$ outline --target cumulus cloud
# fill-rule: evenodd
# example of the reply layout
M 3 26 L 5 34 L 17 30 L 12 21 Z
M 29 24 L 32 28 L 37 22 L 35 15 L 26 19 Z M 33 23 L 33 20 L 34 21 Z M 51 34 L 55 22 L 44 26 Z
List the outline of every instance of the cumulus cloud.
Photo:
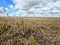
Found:
M 52 16 L 53 17 L 54 16 L 59 17 L 60 15 L 59 11 L 60 13 L 60 7 L 59 3 L 60 5 L 60 0 L 14 0 L 12 1 L 16 4 L 15 7 L 20 9 L 21 10 L 16 12 L 18 12 L 17 15 L 19 13 L 21 15 L 34 16 L 48 16 L 46 17 Z
M 4 12 L 3 7 L 0 7 L 0 13 L 3 13 Z
M 11 9 L 14 9 L 14 6 L 12 5 L 7 6 Z
M 8 9 L 3 7 L 0 7 L 0 16 L 6 16 L 6 13 Z
M 15 2 L 17 6 L 22 9 L 28 9 L 35 5 L 36 5 L 41 2 L 43 1 L 41 0 L 36 0 L 38 1 L 32 0 L 13 0 L 14 2 L 14 4 Z
M 13 1 L 19 8 L 24 9 L 28 9 L 34 7 L 32 6 L 41 5 L 45 5 L 50 2 L 55 2 L 60 0 L 36 0 L 38 1 L 34 0 L 13 0 Z

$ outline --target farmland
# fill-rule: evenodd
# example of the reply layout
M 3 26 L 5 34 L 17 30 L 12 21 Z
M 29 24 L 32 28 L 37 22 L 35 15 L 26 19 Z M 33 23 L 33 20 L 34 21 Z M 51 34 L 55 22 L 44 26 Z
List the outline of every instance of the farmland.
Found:
M 60 45 L 60 18 L 46 18 L 32 17 L 0 17 L 0 45 Z

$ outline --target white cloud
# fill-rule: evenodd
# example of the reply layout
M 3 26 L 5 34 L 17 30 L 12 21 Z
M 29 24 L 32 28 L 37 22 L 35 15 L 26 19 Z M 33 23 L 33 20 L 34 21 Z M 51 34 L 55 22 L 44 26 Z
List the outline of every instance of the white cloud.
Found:
M 0 7 L 0 16 L 8 16 L 6 15 L 7 13 L 8 8 Z
M 10 10 L 11 9 L 14 9 L 14 6 L 13 5 L 9 5 Z
M 32 8 L 32 7 L 40 4 L 41 5 L 45 5 L 50 2 L 55 2 L 60 0 L 36 0 L 38 1 L 34 0 L 13 0 L 13 1 L 19 8 L 23 9 L 27 9 Z
M 3 7 L 0 7 L 0 12 L 4 12 Z
M 17 11 L 16 15 L 17 14 L 21 13 L 20 14 L 20 15 L 24 15 L 25 17 L 25 15 L 32 16 L 48 16 L 46 17 L 53 16 L 51 17 L 56 16 L 57 18 L 59 14 L 59 17 L 60 15 L 59 11 L 60 13 L 60 0 L 14 0 L 12 1 L 16 4 L 15 7 L 20 9 L 20 11 Z
M 40 0 L 34 1 L 36 0 L 13 0 L 19 8 L 24 9 L 28 9 L 40 2 Z M 41 0 L 41 1 L 42 1 L 43 0 Z

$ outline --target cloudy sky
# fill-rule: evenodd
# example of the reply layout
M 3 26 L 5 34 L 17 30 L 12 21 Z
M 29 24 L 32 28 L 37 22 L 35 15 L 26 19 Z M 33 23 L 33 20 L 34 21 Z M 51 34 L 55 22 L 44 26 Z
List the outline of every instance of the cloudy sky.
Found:
M 60 17 L 60 0 L 0 0 L 0 15 L 2 16 L 6 16 L 7 12 L 9 15 L 10 16 L 15 16 L 13 15 L 18 16 L 27 16 L 32 17 L 30 16 L 35 17 L 40 17 L 38 16 L 43 17 Z M 4 11 L 4 9 L 5 9 L 5 10 Z

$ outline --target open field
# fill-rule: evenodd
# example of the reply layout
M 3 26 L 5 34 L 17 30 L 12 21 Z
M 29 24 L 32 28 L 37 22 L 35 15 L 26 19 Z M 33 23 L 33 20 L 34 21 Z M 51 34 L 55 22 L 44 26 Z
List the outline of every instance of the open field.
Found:
M 29 17 L 31 18 L 26 17 L 22 18 L 16 17 L 0 17 L 0 45 L 60 45 L 60 18 L 41 18 L 35 17 L 37 18 Z

